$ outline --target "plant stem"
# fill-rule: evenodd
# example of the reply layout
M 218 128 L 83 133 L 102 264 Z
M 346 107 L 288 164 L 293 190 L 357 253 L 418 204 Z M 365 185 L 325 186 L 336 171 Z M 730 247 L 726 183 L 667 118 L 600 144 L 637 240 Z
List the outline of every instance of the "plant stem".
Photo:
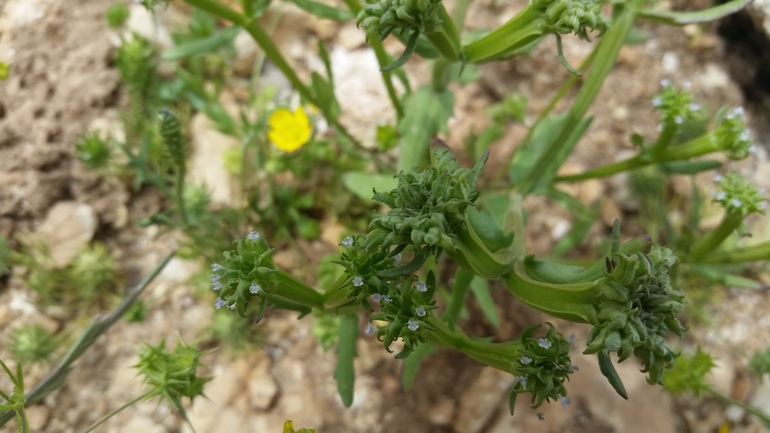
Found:
M 435 60 L 433 63 L 431 71 L 431 84 L 434 92 L 439 93 L 445 91 L 449 80 L 449 71 L 450 63 L 444 58 L 442 57 Z
M 247 30 L 267 56 L 282 72 L 301 96 L 304 99 L 322 110 L 325 118 L 343 135 L 358 147 L 363 148 L 360 142 L 354 137 L 322 106 L 312 94 L 309 88 L 303 84 L 267 34 L 256 19 L 251 19 L 224 5 L 215 0 L 183 0 L 189 4 L 213 14 Z
M 699 263 L 715 263 L 720 264 L 741 263 L 757 261 L 770 260 L 770 240 L 762 243 L 748 247 L 736 249 L 729 251 L 711 254 L 696 261 Z
M 110 418 L 125 409 L 139 401 L 151 396 L 152 392 L 151 391 L 139 396 L 118 408 L 109 413 L 97 421 L 85 430 L 83 433 L 88 433 L 92 431 L 100 425 L 107 421 Z
M 459 33 L 448 13 L 441 2 L 438 6 L 438 14 L 442 22 L 441 28 L 435 31 L 424 34 L 427 38 L 441 54 L 444 59 L 450 63 L 455 63 L 461 61 L 460 44 L 460 38 Z
M 690 259 L 697 262 L 701 257 L 717 248 L 743 221 L 743 216 L 738 213 L 731 213 L 727 212 L 723 218 L 718 227 L 709 233 L 698 243 L 690 250 Z
M 455 3 L 455 7 L 452 16 L 452 20 L 455 26 L 458 30 L 463 28 L 464 22 L 471 0 L 457 0 Z
M 541 27 L 541 22 L 531 5 L 528 5 L 506 23 L 488 35 L 464 47 L 463 52 L 468 63 L 481 63 L 489 61 L 521 48 L 543 35 Z
M 738 406 L 763 421 L 766 425 L 770 425 L 770 416 L 767 414 L 756 408 L 746 404 L 720 392 L 712 388 L 708 388 L 708 390 L 712 395 L 726 403 Z
M 455 278 L 452 287 L 451 297 L 447 305 L 446 309 L 442 315 L 442 319 L 447 323 L 450 329 L 454 329 L 456 323 L 458 319 L 463 306 L 467 297 L 468 289 L 474 276 L 472 272 L 462 267 L 458 267 L 455 274 Z
M 386 87 L 389 98 L 396 112 L 397 118 L 400 122 L 404 115 L 403 106 L 395 90 L 392 80 L 392 71 L 381 71 L 381 76 Z M 376 39 L 369 40 L 369 44 L 374 51 L 381 69 L 393 62 L 385 51 L 381 42 Z M 345 3 L 350 11 L 356 15 L 361 11 L 362 7 L 358 0 L 344 0 Z
M 324 309 L 324 304 L 323 295 L 317 291 L 296 279 L 286 272 L 282 270 L 278 270 L 275 274 L 277 282 L 279 283 L 278 295 L 295 302 L 303 304 L 313 308 Z
M 633 0 L 628 5 L 615 5 L 620 12 L 612 22 L 612 28 L 604 35 L 597 49 L 596 57 L 586 79 L 577 96 L 573 105 L 567 115 L 566 123 L 560 132 L 547 146 L 528 175 L 517 188 L 524 194 L 531 192 L 537 183 L 540 177 L 555 160 L 561 148 L 568 140 L 573 131 L 580 123 L 596 97 L 606 77 L 612 69 L 619 51 L 637 15 L 637 11 L 643 4 L 645 0 Z

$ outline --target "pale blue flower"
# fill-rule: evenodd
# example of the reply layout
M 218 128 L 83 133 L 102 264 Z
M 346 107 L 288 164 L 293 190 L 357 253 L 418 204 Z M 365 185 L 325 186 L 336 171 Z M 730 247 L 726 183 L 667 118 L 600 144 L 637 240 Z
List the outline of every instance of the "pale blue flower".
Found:
M 354 244 L 354 240 L 353 238 L 348 236 L 349 237 L 344 238 L 341 244 L 346 247 L 352 247 Z
M 545 338 L 539 338 L 538 340 L 538 344 L 541 348 L 545 349 L 549 349 L 552 345 L 552 343 L 548 340 Z
M 380 302 L 382 299 L 382 295 L 376 293 L 372 296 L 372 300 L 375 302 Z
M 361 287 L 364 283 L 363 278 L 359 276 L 354 277 L 354 278 L 352 282 L 354 286 L 359 287 Z
M 219 271 L 224 269 L 225 268 L 221 265 L 217 263 L 214 263 L 210 266 L 212 267 L 212 271 L 215 272 Z
M 250 287 L 249 288 L 249 292 L 253 294 L 258 294 L 261 289 L 261 287 L 260 285 L 256 283 L 252 283 Z
M 523 356 L 520 360 L 521 364 L 522 364 L 526 365 L 531 363 L 532 361 L 532 359 L 526 356 Z
M 372 323 L 369 323 L 366 328 L 365 331 L 366 334 L 371 334 L 375 332 L 375 329 Z
M 255 241 L 259 240 L 261 236 L 260 235 L 258 232 L 254 231 L 252 231 L 247 235 L 247 239 L 251 241 Z
M 215 301 L 215 308 L 218 309 L 226 305 L 226 301 L 225 301 L 220 297 L 218 297 Z
M 416 331 L 419 327 L 418 321 L 410 320 L 407 324 L 408 329 L 412 331 Z
M 422 307 L 418 307 L 415 311 L 416 315 L 420 317 L 424 317 L 426 314 L 426 312 L 424 308 Z
M 415 289 L 419 292 L 423 292 L 421 293 L 427 292 L 427 286 L 424 282 L 420 281 L 419 281 L 415 284 Z
M 564 410 L 568 409 L 568 405 L 569 405 L 571 401 L 569 397 L 563 396 L 564 397 L 560 397 L 559 400 L 564 408 L 566 409 Z

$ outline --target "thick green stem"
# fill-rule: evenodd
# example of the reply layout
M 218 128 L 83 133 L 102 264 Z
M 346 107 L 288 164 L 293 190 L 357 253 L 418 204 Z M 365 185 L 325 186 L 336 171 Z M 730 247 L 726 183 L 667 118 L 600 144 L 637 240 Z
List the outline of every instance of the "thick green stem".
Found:
M 83 433 L 88 433 L 92 431 L 105 422 L 110 418 L 125 409 L 129 407 L 137 402 L 142 400 L 151 396 L 152 392 L 148 392 L 134 399 L 114 410 L 109 413 L 97 421 L 85 430 Z
M 540 20 L 531 5 L 528 5 L 501 27 L 484 37 L 464 47 L 463 52 L 466 61 L 470 63 L 482 63 L 512 52 L 525 46 L 534 40 L 543 36 Z
M 467 12 L 471 2 L 471 0 L 457 0 L 455 3 L 455 7 L 452 16 L 452 20 L 454 24 L 457 29 L 462 29 Z
M 369 40 L 369 44 L 375 52 L 380 68 L 383 81 L 386 87 L 389 98 L 393 106 L 399 121 L 404 116 L 403 106 L 395 90 L 393 83 L 392 71 L 382 71 L 383 68 L 393 62 L 385 51 L 380 41 L 374 38 Z M 356 15 L 361 11 L 362 7 L 358 0 L 344 0 L 345 4 L 352 13 Z
M 622 172 L 637 169 L 648 165 L 653 162 L 638 155 L 623 161 L 621 161 L 581 173 L 576 175 L 562 176 L 554 178 L 554 182 L 575 182 L 593 178 L 598 178 L 607 177 Z
M 631 4 L 614 6 L 621 11 L 612 22 L 612 27 L 603 37 L 597 50 L 596 57 L 584 83 L 580 90 L 572 107 L 567 115 L 566 123 L 558 135 L 549 143 L 528 175 L 517 188 L 523 193 L 529 193 L 536 185 L 540 177 L 555 160 L 562 146 L 566 144 L 573 131 L 580 123 L 596 97 L 606 77 L 613 67 L 619 51 L 636 17 L 638 9 L 644 4 L 644 0 L 632 0 Z
M 427 38 L 447 61 L 451 63 L 459 62 L 461 60 L 460 43 L 460 38 L 459 33 L 452 20 L 448 14 L 442 3 L 438 7 L 438 11 L 439 17 L 442 21 L 442 25 L 439 30 L 424 34 Z
M 446 309 L 442 315 L 442 319 L 446 322 L 451 329 L 453 329 L 458 319 L 463 306 L 467 297 L 468 289 L 474 276 L 472 272 L 461 267 L 458 267 L 455 274 L 455 278 L 452 287 L 451 297 L 447 305 Z
M 693 246 L 690 252 L 690 260 L 697 261 L 706 254 L 714 250 L 731 234 L 739 227 L 743 220 L 743 215 L 736 213 L 726 213 L 718 227 L 706 235 L 700 242 Z
M 743 263 L 757 261 L 763 261 L 770 260 L 770 240 L 759 244 L 744 248 L 737 249 L 729 251 L 711 254 L 696 261 L 699 263 L 713 263 L 720 264 Z
M 322 294 L 291 276 L 283 270 L 279 270 L 274 274 L 279 286 L 276 294 L 292 301 L 306 305 L 313 308 L 324 309 L 324 300 Z
M 655 160 L 659 160 L 663 155 L 665 151 L 672 142 L 678 128 L 677 128 L 676 124 L 669 124 L 664 126 L 664 127 L 655 143 L 654 143 L 650 149 L 650 153 Z
M 431 84 L 434 92 L 439 93 L 445 91 L 449 80 L 449 71 L 450 63 L 444 58 L 438 58 L 433 63 L 431 73 Z

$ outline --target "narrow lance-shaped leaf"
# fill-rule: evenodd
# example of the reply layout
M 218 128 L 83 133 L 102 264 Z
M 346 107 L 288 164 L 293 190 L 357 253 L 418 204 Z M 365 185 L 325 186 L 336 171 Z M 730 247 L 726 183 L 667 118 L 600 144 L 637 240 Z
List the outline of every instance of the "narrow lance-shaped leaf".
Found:
M 355 346 L 358 333 L 358 319 L 356 315 L 344 315 L 340 317 L 339 340 L 337 351 L 338 360 L 334 375 L 337 382 L 338 392 L 345 406 L 350 407 L 353 401 L 355 373 L 354 368 Z
M 337 21 L 343 21 L 355 18 L 350 11 L 336 8 L 311 0 L 292 0 L 296 5 L 307 12 L 320 18 L 329 19 Z
M 734 0 L 705 10 L 690 12 L 664 11 L 645 9 L 640 11 L 639 16 L 649 20 L 672 25 L 682 25 L 714 21 L 739 11 L 752 2 L 754 0 Z

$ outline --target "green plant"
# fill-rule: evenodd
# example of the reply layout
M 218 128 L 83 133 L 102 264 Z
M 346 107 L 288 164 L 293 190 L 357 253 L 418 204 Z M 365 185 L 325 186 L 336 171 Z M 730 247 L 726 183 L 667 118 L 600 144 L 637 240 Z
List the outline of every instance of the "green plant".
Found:
M 130 12 L 127 7 L 123 4 L 118 3 L 112 6 L 107 10 L 105 14 L 109 27 L 114 29 L 122 26 L 128 19 L 130 15 Z
M 41 326 L 37 325 L 25 324 L 13 330 L 9 340 L 9 345 L 8 350 L 18 362 L 26 364 L 48 361 L 50 359 L 57 347 L 57 343 L 53 334 Z

